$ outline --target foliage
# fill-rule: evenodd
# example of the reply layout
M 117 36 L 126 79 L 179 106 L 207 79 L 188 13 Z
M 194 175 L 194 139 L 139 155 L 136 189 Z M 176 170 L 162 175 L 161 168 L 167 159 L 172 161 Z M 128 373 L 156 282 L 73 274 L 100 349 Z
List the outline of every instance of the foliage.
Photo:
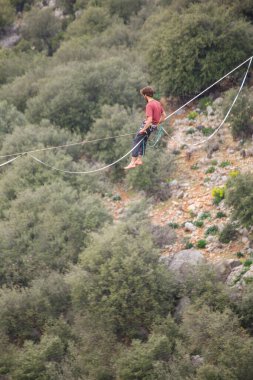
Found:
M 207 243 L 206 240 L 202 239 L 198 240 L 196 244 L 197 248 L 201 248 L 201 249 L 206 247 Z
M 224 168 L 231 165 L 230 161 L 222 161 L 219 166 L 219 167 Z
M 1 103 L 0 101 L 0 136 L 3 136 L 7 134 L 11 134 L 16 126 L 21 127 L 25 126 L 26 120 L 23 114 L 16 110 L 15 106 L 9 105 L 6 101 L 2 101 Z
M 195 120 L 198 115 L 198 112 L 194 111 L 191 111 L 188 115 L 188 119 L 191 120 Z
M 246 227 L 251 227 L 253 224 L 253 211 L 252 207 L 253 191 L 253 177 L 251 173 L 247 173 L 243 174 L 240 174 L 237 176 L 228 180 L 227 186 L 226 203 L 233 208 L 233 219 L 239 219 L 242 225 Z
M 112 57 L 95 63 L 85 64 L 74 62 L 68 64 L 55 67 L 41 83 L 38 95 L 29 100 L 27 114 L 29 119 L 35 123 L 45 117 L 55 124 L 73 131 L 88 132 L 93 119 L 97 116 L 101 106 L 104 104 L 127 104 L 130 108 L 135 102 L 140 105 L 140 97 L 136 90 L 143 84 L 143 76 L 139 70 L 133 71 L 124 58 Z M 106 86 L 110 86 L 110 92 L 106 91 Z M 65 80 L 61 81 L 64 76 Z
M 253 371 L 252 360 L 252 340 L 248 335 L 242 332 L 238 320 L 229 309 L 222 311 L 213 311 L 208 307 L 204 306 L 203 308 L 189 309 L 184 316 L 182 330 L 186 334 L 188 347 L 190 352 L 199 354 L 204 359 L 205 367 L 200 366 L 196 373 L 202 376 L 196 377 L 199 379 L 211 378 L 215 379 L 218 373 L 223 373 L 223 377 L 218 377 L 222 379 L 232 379 L 249 380 L 252 376 Z M 208 364 L 212 370 L 207 372 Z M 214 366 L 220 369 L 217 373 Z
M 109 164 L 117 160 L 129 151 L 131 146 L 130 142 L 140 122 L 141 117 L 138 111 L 127 109 L 122 106 L 116 104 L 112 106 L 104 105 L 101 109 L 101 116 L 94 121 L 90 131 L 87 135 L 87 140 L 102 140 L 87 145 L 87 152 L 89 153 L 92 160 L 97 159 L 108 164 Z M 119 176 L 125 175 L 122 172 L 122 162 L 114 166 L 114 172 L 116 168 Z M 122 135 L 122 137 L 116 137 Z
M 214 166 L 210 166 L 205 172 L 205 174 L 210 174 L 215 172 L 215 167 Z
M 212 105 L 212 101 L 213 102 L 211 98 L 209 96 L 205 96 L 201 98 L 200 99 L 198 103 L 198 108 L 199 106 L 200 110 L 205 111 L 207 107 L 207 106 Z
M 171 245 L 175 242 L 176 238 L 176 235 L 173 229 L 168 225 L 163 226 L 155 225 L 151 225 L 151 233 L 153 237 L 155 245 L 159 247 L 160 248 L 164 248 L 169 245 Z
M 251 136 L 253 132 L 253 124 L 252 120 L 253 108 L 253 99 L 252 94 L 249 90 L 245 89 L 242 93 L 241 93 L 230 114 L 229 119 L 232 129 L 232 135 L 234 139 L 242 138 L 246 138 Z M 230 106 L 237 92 L 238 91 L 234 89 L 232 89 L 227 92 L 224 100 L 223 111 L 224 115 L 227 113 Z
M 175 95 L 189 95 L 194 94 L 212 83 L 213 79 L 221 77 L 238 63 L 242 61 L 250 56 L 253 37 L 253 29 L 251 25 L 242 19 L 241 19 L 225 6 L 216 4 L 212 2 L 198 4 L 194 4 L 181 13 L 172 13 L 169 24 L 167 21 L 161 24 L 152 42 L 148 57 L 150 72 L 153 79 L 166 94 Z M 179 45 L 177 41 L 181 41 Z
M 151 335 L 150 336 L 147 342 L 143 343 L 138 340 L 133 341 L 132 346 L 120 357 L 116 363 L 117 372 L 118 378 L 123 380 L 132 379 L 163 379 L 168 371 L 169 366 L 169 362 L 175 349 L 176 344 L 176 340 L 179 335 L 178 328 L 172 318 L 168 318 L 164 323 L 163 329 L 165 333 L 163 334 L 156 332 Z M 160 377 L 162 373 L 164 375 Z
M 216 225 L 212 225 L 214 226 L 211 226 L 208 228 L 207 229 L 205 232 L 205 234 L 206 236 L 211 235 L 216 235 L 218 232 L 219 231 L 217 226 Z
M 110 219 L 107 213 L 102 206 L 98 198 L 84 193 L 79 194 L 76 190 L 59 180 L 52 184 L 39 187 L 35 191 L 28 189 L 20 193 L 6 212 L 4 220 L 0 220 L 1 230 L 1 258 L 2 262 L 1 271 L 1 282 L 26 285 L 42 271 L 50 268 L 61 272 L 67 268 L 71 262 L 76 262 L 79 253 L 87 244 L 88 234 L 97 229 Z
M 170 194 L 170 190 L 168 180 L 174 167 L 173 162 L 169 160 L 168 154 L 166 152 L 160 151 L 153 149 L 149 149 L 144 157 L 144 165 L 136 168 L 131 172 L 127 173 L 126 180 L 127 184 L 133 188 L 137 190 L 144 190 L 147 194 L 152 196 L 156 199 L 165 200 L 169 198 Z
M 136 223 L 133 227 L 130 222 L 106 229 L 103 234 L 96 236 L 93 242 L 83 253 L 80 258 L 82 267 L 86 272 L 89 280 L 77 285 L 81 287 L 77 301 L 77 307 L 99 315 L 103 314 L 111 322 L 114 331 L 118 337 L 141 337 L 144 331 L 148 331 L 151 325 L 157 317 L 166 315 L 173 307 L 173 300 L 175 293 L 175 287 L 173 277 L 158 260 L 159 258 L 153 247 L 152 239 L 147 228 Z
M 224 198 L 225 196 L 225 187 L 214 187 L 212 190 L 212 195 L 214 199 L 213 200 L 214 204 L 218 205 Z
M 56 273 L 50 273 L 47 277 L 38 279 L 33 282 L 31 288 L 27 289 L 9 289 L 3 288 L 0 294 L 0 299 L 1 309 L 0 313 L 1 317 L 0 325 L 0 329 L 9 339 L 13 343 L 21 345 L 27 340 L 31 340 L 38 343 L 43 333 L 46 324 L 49 319 L 58 319 L 61 315 L 66 313 L 70 306 L 70 294 L 68 286 L 65 282 L 63 277 Z
M 39 51 L 47 50 L 47 55 L 51 56 L 55 49 L 54 43 L 54 39 L 61 30 L 61 23 L 58 18 L 55 17 L 52 10 L 49 8 L 41 10 L 37 8 L 33 8 L 32 10 L 25 15 L 24 22 L 21 32 L 23 37 L 27 40 Z
M 9 26 L 14 20 L 14 11 L 11 5 L 9 0 L 0 0 L 0 7 L 1 11 L 0 16 L 0 31 L 7 26 Z
M 215 130 L 211 127 L 203 127 L 201 130 L 204 136 L 210 136 L 214 131 Z
M 230 223 L 227 223 L 220 233 L 219 237 L 219 241 L 226 244 L 235 239 L 237 235 L 237 231 L 234 224 Z
M 77 18 L 74 22 L 70 24 L 66 33 L 65 37 L 72 36 L 93 35 L 98 33 L 102 33 L 111 23 L 111 18 L 109 13 L 107 9 L 102 7 L 94 7 L 90 6 L 82 12 L 81 16 Z
M 222 218 L 226 217 L 226 214 L 224 212 L 220 211 L 218 211 L 216 215 L 216 218 Z

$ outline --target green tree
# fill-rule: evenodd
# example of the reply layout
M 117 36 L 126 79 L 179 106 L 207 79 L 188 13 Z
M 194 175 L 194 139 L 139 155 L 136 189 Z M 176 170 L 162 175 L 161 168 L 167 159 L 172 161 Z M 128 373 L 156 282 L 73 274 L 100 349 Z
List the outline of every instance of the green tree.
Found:
M 161 325 L 155 326 L 154 331 L 150 335 L 147 342 L 142 342 L 138 340 L 133 340 L 131 347 L 123 350 L 116 362 L 116 369 L 117 377 L 123 380 L 146 379 L 158 379 L 162 380 L 168 378 L 169 368 L 169 364 L 171 361 L 176 349 L 176 342 L 179 337 L 178 327 L 170 316 L 161 323 Z
M 153 196 L 157 200 L 166 200 L 170 197 L 170 193 L 169 180 L 172 174 L 175 167 L 173 162 L 167 152 L 160 150 L 148 147 L 148 148 L 144 157 L 144 164 L 140 168 L 136 168 L 134 171 L 127 173 L 126 179 L 127 185 L 139 191 L 141 190 L 145 191 L 147 194 Z
M 26 380 L 28 379 L 49 380 L 53 378 L 50 374 L 52 370 L 52 366 L 56 365 L 63 359 L 64 355 L 64 347 L 59 337 L 55 336 L 46 335 L 42 337 L 40 344 L 34 344 L 33 342 L 29 341 L 26 342 L 23 348 L 16 358 L 16 367 L 12 374 L 12 378 L 15 380 Z
M 251 173 L 247 173 L 243 174 L 240 174 L 236 177 L 228 180 L 226 194 L 225 199 L 227 204 L 233 207 L 233 211 L 232 215 L 234 219 L 239 219 L 242 225 L 250 228 L 253 224 L 253 210 L 252 206 L 253 198 L 253 177 Z
M 75 21 L 70 24 L 66 33 L 64 37 L 73 36 L 78 36 L 89 35 L 91 36 L 95 34 L 101 33 L 110 25 L 112 21 L 109 13 L 107 9 L 99 7 L 94 7 L 90 6 L 82 12 L 82 14 Z
M 1 332 L 7 336 L 10 342 L 22 346 L 25 340 L 31 340 L 38 343 L 46 328 L 46 324 L 56 320 L 62 315 L 66 315 L 70 308 L 70 294 L 69 287 L 65 281 L 63 276 L 53 272 L 49 274 L 44 273 L 44 278 L 39 278 L 33 281 L 30 288 L 22 289 L 11 289 L 3 288 L 0 293 L 1 314 L 0 328 Z
M 190 308 L 185 314 L 183 320 L 182 331 L 186 337 L 186 344 L 188 348 L 188 353 L 202 356 L 205 364 L 204 368 L 200 367 L 197 371 L 197 379 L 207 379 L 211 378 L 216 379 L 218 373 L 223 374 L 219 378 L 223 380 L 232 379 L 244 380 L 251 379 L 253 372 L 252 350 L 253 344 L 253 340 L 241 329 L 238 318 L 233 314 L 231 310 L 225 310 L 221 313 L 211 311 L 209 307 L 204 306 L 203 308 L 199 309 Z M 217 374 L 215 367 L 219 369 Z
M 0 134 L 2 137 L 6 134 L 11 134 L 14 129 L 14 128 L 18 126 L 21 127 L 25 126 L 26 120 L 23 114 L 18 111 L 17 110 L 14 106 L 10 105 L 5 101 L 1 102 L 0 103 Z
M 96 63 L 90 62 L 87 64 L 71 62 L 67 65 L 56 66 L 41 83 L 39 90 L 38 95 L 32 98 L 28 102 L 27 116 L 33 122 L 37 122 L 43 118 L 49 119 L 52 123 L 69 129 L 75 131 L 87 132 L 90 128 L 92 122 L 95 116 L 99 115 L 100 107 L 104 104 L 112 104 L 116 103 L 131 107 L 135 104 L 139 105 L 141 101 L 138 91 L 144 82 L 144 76 L 141 72 L 140 68 L 136 65 L 136 70 L 132 69 L 123 57 L 113 57 L 107 58 Z M 61 80 L 64 76 L 65 80 Z
M 50 56 L 54 53 L 55 48 L 53 44 L 53 39 L 61 30 L 61 21 L 54 16 L 52 9 L 49 8 L 41 10 L 37 8 L 33 8 L 31 11 L 26 14 L 24 18 L 24 22 L 21 30 L 23 38 L 30 41 L 33 46 L 39 51 L 46 50 L 48 55 Z
M 127 0 L 123 1 L 113 0 L 107 0 L 108 6 L 111 13 L 112 14 L 116 14 L 123 18 L 124 22 L 126 22 L 127 23 L 132 15 L 138 13 L 145 1 L 146 0 Z
M 234 139 L 241 138 L 246 138 L 251 136 L 253 132 L 253 123 L 252 119 L 253 111 L 253 97 L 251 91 L 247 89 L 245 89 L 240 95 L 232 109 L 228 119 L 231 125 L 232 129 L 232 135 Z M 236 95 L 238 90 L 232 89 L 226 93 L 224 104 L 223 107 L 224 117 L 226 113 L 227 115 L 228 110 L 232 103 Z
M 5 27 L 10 25 L 14 20 L 14 14 L 15 16 L 14 10 L 11 5 L 9 0 L 0 0 L 0 7 L 1 11 L 0 16 L 0 31 Z
M 159 263 L 159 258 L 153 247 L 153 243 L 147 228 L 136 223 L 135 227 L 125 224 L 107 228 L 101 236 L 96 236 L 94 241 L 83 253 L 80 257 L 82 267 L 86 273 L 87 280 L 83 283 L 77 282 L 77 287 L 75 291 L 78 295 L 76 302 L 77 306 L 97 315 L 103 314 L 111 324 L 118 337 L 140 337 L 147 332 L 157 317 L 166 315 L 169 311 L 173 310 L 174 298 L 176 291 L 174 281 L 172 276 L 163 265 Z
M 175 13 L 171 16 L 170 20 L 161 24 L 148 52 L 148 57 L 150 72 L 153 79 L 166 94 L 177 95 L 190 95 L 195 93 L 206 87 L 216 79 L 222 76 L 231 69 L 251 55 L 251 49 L 253 38 L 253 26 L 233 13 L 231 9 L 221 5 L 219 6 L 211 1 L 206 3 L 194 4 L 182 13 Z
M 1 272 L 1 279 L 2 283 L 27 285 L 33 279 L 43 270 L 53 269 L 60 272 L 65 270 L 71 263 L 76 262 L 80 251 L 87 245 L 89 233 L 96 230 L 111 218 L 103 207 L 98 197 L 89 195 L 85 193 L 79 193 L 70 186 L 61 181 L 56 180 L 54 184 L 42 186 L 35 190 L 29 189 L 22 191 L 15 200 L 11 202 L 11 207 L 5 212 L 5 219 L 1 221 L 1 257 L 2 261 Z

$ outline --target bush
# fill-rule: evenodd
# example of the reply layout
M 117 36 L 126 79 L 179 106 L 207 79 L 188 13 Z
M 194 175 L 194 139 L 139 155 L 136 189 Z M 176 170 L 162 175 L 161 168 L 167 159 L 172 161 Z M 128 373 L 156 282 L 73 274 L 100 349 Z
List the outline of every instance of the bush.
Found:
M 205 174 L 210 174 L 215 172 L 215 167 L 213 166 L 209 167 L 205 172 Z
M 143 223 L 128 224 L 124 223 L 105 229 L 103 233 L 94 237 L 94 241 L 83 253 L 80 258 L 82 267 L 87 274 L 86 281 L 73 284 L 73 291 L 79 295 L 75 302 L 79 309 L 91 312 L 95 315 L 103 315 L 111 324 L 115 333 L 120 338 L 126 337 L 130 338 L 143 336 L 143 331 L 148 331 L 155 320 L 161 316 L 166 316 L 173 308 L 175 292 L 175 285 L 170 273 L 160 261 L 156 251 L 155 252 L 150 232 Z
M 253 109 L 253 98 L 251 90 L 244 89 L 238 98 L 232 110 L 228 119 L 231 125 L 232 129 L 232 135 L 234 139 L 242 138 L 246 138 L 251 136 L 253 132 L 253 123 L 252 119 Z M 224 116 L 227 112 L 237 92 L 237 90 L 232 89 L 227 92 L 224 102 L 223 110 Z
M 26 14 L 24 18 L 24 22 L 21 31 L 23 38 L 31 42 L 32 45 L 39 51 L 47 50 L 47 55 L 51 56 L 56 49 L 53 45 L 53 39 L 61 30 L 61 21 L 55 17 L 51 8 L 43 9 L 34 8 Z
M 233 67 L 250 56 L 252 52 L 253 30 L 251 25 L 236 15 L 225 6 L 210 2 L 206 3 L 192 5 L 182 13 L 176 13 L 170 16 L 170 20 L 161 24 L 156 35 L 153 39 L 148 57 L 150 72 L 153 79 L 166 94 L 175 95 L 189 95 L 194 94 L 205 88 L 216 79 L 221 77 Z M 181 41 L 179 46 L 177 41 Z
M 219 241 L 226 244 L 233 240 L 235 240 L 237 235 L 237 231 L 235 227 L 232 223 L 228 223 L 223 229 L 220 233 L 219 237 Z
M 230 178 L 227 185 L 226 203 L 234 209 L 232 215 L 234 219 L 239 219 L 242 225 L 246 227 L 251 227 L 253 224 L 253 207 L 252 209 L 253 201 L 253 177 L 252 173 L 247 173 L 243 174 L 240 174 L 234 178 Z
M 0 31 L 7 26 L 9 26 L 14 20 L 15 14 L 14 10 L 11 5 L 9 1 L 10 0 L 0 0 L 0 7 L 1 11 L 0 16 Z
M 218 227 L 214 225 L 215 226 L 211 226 L 208 228 L 207 229 L 205 232 L 206 237 L 207 236 L 210 235 L 215 235 L 219 232 Z
M 205 248 L 207 244 L 206 240 L 202 239 L 198 240 L 196 244 L 197 248 L 201 248 L 199 249 Z
M 86 64 L 75 62 L 71 62 L 67 65 L 56 66 L 49 73 L 45 79 L 41 82 L 37 96 L 30 99 L 28 103 L 28 109 L 27 114 L 29 119 L 33 122 L 38 122 L 43 118 L 47 118 L 53 123 L 62 127 L 75 131 L 87 132 L 90 128 L 92 122 L 95 117 L 99 116 L 100 107 L 105 104 L 112 105 L 116 103 L 131 107 L 135 104 L 141 104 L 141 98 L 136 90 L 141 87 L 144 82 L 144 77 L 139 68 L 133 71 L 124 57 L 110 57 L 95 63 L 93 62 Z M 110 83 L 110 91 L 105 90 Z M 64 76 L 65 80 L 61 80 Z
M 81 250 L 87 245 L 90 233 L 97 230 L 107 221 L 112 220 L 103 207 L 98 197 L 78 192 L 62 181 L 59 180 L 50 185 L 42 186 L 34 190 L 28 189 L 19 193 L 16 199 L 12 201 L 10 207 L 5 214 L 5 219 L 0 221 L 0 249 L 3 255 L 1 269 L 1 283 L 18 284 L 25 286 L 33 279 L 37 277 L 41 271 L 50 269 L 61 272 L 66 270 L 71 263 L 75 263 Z M 29 209 L 26 208 L 29 202 Z
M 160 248 L 164 248 L 169 245 L 173 245 L 176 239 L 176 234 L 172 228 L 168 225 L 163 226 L 155 225 L 151 225 L 151 232 L 154 242 L 155 245 Z
M 214 199 L 213 200 L 214 204 L 217 205 L 224 199 L 225 195 L 225 187 L 216 187 L 212 189 L 212 195 Z
M 127 173 L 126 180 L 127 184 L 133 188 L 137 190 L 144 190 L 148 194 L 161 201 L 166 200 L 170 197 L 170 189 L 168 181 L 172 174 L 172 171 L 174 167 L 173 163 L 168 156 L 167 152 L 160 151 L 153 149 L 149 149 L 144 157 L 144 164 Z

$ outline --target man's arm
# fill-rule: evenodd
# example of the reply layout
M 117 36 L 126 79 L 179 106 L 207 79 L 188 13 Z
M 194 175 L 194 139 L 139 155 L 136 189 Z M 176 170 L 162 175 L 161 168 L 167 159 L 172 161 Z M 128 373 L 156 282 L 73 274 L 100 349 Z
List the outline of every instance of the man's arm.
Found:
M 148 128 L 152 125 L 152 118 L 151 116 L 147 118 L 145 124 L 145 126 L 138 132 L 141 133 L 145 133 Z

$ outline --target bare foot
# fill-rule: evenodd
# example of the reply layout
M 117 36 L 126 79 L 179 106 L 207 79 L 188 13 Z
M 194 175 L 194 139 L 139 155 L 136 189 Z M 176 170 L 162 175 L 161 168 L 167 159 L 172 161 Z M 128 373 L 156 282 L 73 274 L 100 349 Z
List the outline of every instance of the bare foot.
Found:
M 135 162 L 135 165 L 143 165 L 143 161 L 139 159 Z
M 136 164 L 135 166 L 135 163 L 131 163 L 127 166 L 123 168 L 126 170 L 130 170 L 129 169 L 135 168 Z

